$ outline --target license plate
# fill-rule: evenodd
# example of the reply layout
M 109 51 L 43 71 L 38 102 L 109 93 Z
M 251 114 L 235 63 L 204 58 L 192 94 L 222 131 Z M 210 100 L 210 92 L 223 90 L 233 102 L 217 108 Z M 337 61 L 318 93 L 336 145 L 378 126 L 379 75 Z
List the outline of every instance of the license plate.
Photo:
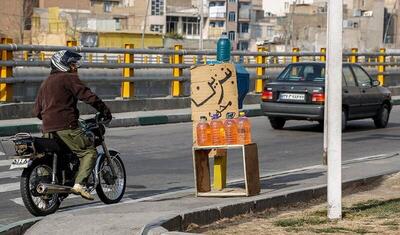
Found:
M 10 168 L 11 170 L 14 169 L 18 169 L 25 168 L 29 167 L 29 165 L 31 162 L 32 161 L 28 158 L 24 159 L 14 159 L 11 164 Z
M 305 94 L 301 94 L 289 93 L 281 93 L 280 95 L 280 99 L 283 100 L 301 101 L 304 101 L 305 99 Z

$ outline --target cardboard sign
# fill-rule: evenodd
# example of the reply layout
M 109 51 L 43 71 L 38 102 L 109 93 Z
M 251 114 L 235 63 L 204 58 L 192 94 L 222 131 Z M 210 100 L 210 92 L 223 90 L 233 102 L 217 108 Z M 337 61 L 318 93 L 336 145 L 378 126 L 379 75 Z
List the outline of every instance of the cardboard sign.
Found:
M 201 116 L 205 116 L 209 122 L 213 114 L 217 114 L 220 119 L 224 120 L 227 113 L 231 112 L 238 116 L 238 97 L 237 80 L 235 68 L 233 64 L 224 63 L 226 64 L 203 65 L 195 67 L 191 69 L 191 105 L 193 125 L 193 144 L 196 145 L 196 127 Z
M 195 67 L 191 69 L 191 98 L 192 120 L 195 121 L 199 121 L 201 116 L 206 116 L 209 121 L 213 114 L 217 114 L 221 119 L 225 119 L 228 112 L 232 112 L 238 115 L 238 96 L 236 72 L 234 65 L 225 63 L 225 64 L 206 65 Z

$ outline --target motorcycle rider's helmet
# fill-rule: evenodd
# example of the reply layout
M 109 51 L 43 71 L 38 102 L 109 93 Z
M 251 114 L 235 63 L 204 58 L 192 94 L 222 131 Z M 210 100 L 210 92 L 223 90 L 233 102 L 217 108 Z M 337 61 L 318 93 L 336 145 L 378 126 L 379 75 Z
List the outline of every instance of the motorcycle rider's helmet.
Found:
M 79 61 L 82 57 L 80 54 L 69 50 L 63 50 L 56 52 L 51 58 L 51 66 L 52 68 L 61 72 L 69 72 L 71 69 L 71 65 L 75 64 L 78 68 L 79 66 Z

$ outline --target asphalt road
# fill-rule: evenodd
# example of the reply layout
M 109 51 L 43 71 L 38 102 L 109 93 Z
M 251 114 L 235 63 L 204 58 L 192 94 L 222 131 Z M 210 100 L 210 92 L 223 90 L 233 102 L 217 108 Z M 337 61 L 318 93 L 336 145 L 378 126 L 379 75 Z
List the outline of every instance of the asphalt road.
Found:
M 125 199 L 136 199 L 162 193 L 194 187 L 191 150 L 192 136 L 191 123 L 167 124 L 166 125 L 108 129 L 107 142 L 109 147 L 117 149 L 121 152 L 128 176 Z M 253 134 L 253 140 L 258 144 L 260 167 L 261 174 L 266 174 L 320 164 L 322 163 L 322 151 L 323 135 L 316 123 L 294 121 L 288 122 L 284 130 L 273 130 L 265 117 L 251 118 Z M 346 160 L 375 155 L 400 151 L 398 144 L 400 137 L 400 107 L 395 107 L 392 113 L 389 126 L 385 129 L 375 129 L 372 119 L 349 122 L 348 130 L 343 135 L 343 160 Z M 8 171 L 7 161 L 0 159 L 0 226 L 32 217 L 23 206 L 20 196 L 19 187 L 19 171 Z M 229 152 L 228 179 L 235 179 L 243 177 L 241 161 L 238 152 Z M 78 198 L 64 200 L 61 210 L 72 210 L 80 207 L 101 204 L 98 200 L 91 202 Z

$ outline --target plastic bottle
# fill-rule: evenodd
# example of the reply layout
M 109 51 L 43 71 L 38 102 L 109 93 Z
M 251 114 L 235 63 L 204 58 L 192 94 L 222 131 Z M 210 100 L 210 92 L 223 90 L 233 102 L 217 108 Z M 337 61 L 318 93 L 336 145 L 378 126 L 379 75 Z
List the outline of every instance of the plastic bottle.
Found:
M 241 144 L 248 144 L 252 142 L 251 137 L 251 124 L 248 118 L 246 117 L 244 112 L 240 112 L 240 113 L 239 117 L 237 121 L 238 129 L 238 143 Z
M 216 114 L 212 116 L 212 121 L 210 122 L 212 137 L 212 144 L 215 145 L 225 145 L 226 143 L 224 126 L 222 121 L 218 119 L 218 114 L 217 116 Z
M 217 43 L 217 61 L 226 62 L 230 61 L 231 53 L 231 43 L 228 37 L 226 32 L 223 32 Z
M 234 118 L 234 113 L 227 113 L 226 119 L 224 123 L 225 132 L 226 140 L 226 144 L 231 145 L 238 144 L 238 127 L 237 122 Z
M 200 121 L 197 125 L 196 129 L 197 137 L 197 145 L 200 146 L 208 146 L 212 145 L 212 141 L 211 128 L 207 121 L 207 119 L 205 116 L 201 116 L 203 117 L 200 117 Z

